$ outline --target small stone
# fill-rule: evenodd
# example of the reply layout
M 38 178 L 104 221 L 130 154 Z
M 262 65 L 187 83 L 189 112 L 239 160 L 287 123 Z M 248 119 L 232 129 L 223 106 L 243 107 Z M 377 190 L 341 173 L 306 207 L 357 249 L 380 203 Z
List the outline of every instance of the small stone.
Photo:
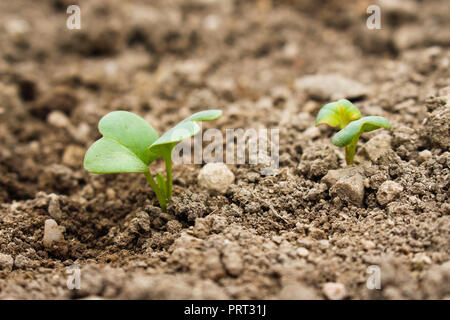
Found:
M 228 187 L 233 183 L 235 178 L 233 173 L 228 168 L 224 163 L 208 163 L 201 169 L 198 178 L 199 185 L 209 190 L 214 191 L 221 193 L 225 193 Z
M 14 264 L 14 259 L 9 255 L 0 253 L 0 270 L 2 270 L 11 271 Z
M 422 253 L 417 253 L 413 259 L 412 258 L 412 263 L 416 265 L 417 266 L 421 267 L 425 265 L 426 264 L 431 264 L 432 262 L 430 258 L 426 255 Z
M 296 252 L 299 257 L 307 257 L 309 254 L 309 250 L 305 248 L 301 247 L 299 248 L 298 248 Z
M 399 193 L 403 191 L 403 187 L 399 184 L 393 181 L 389 180 L 384 182 L 383 182 L 379 188 L 376 195 L 377 200 L 380 205 L 385 205 L 387 204 L 396 198 Z
M 321 182 L 326 184 L 328 188 L 329 188 L 335 185 L 338 180 L 344 177 L 348 177 L 356 174 L 360 174 L 363 172 L 362 171 L 361 167 L 353 166 L 349 166 L 344 168 L 333 170 L 329 170 L 325 176 L 321 179 Z
M 432 158 L 432 152 L 428 150 L 424 150 L 420 152 L 419 151 L 418 158 L 419 162 L 423 162 L 428 160 Z
M 380 158 L 384 153 L 391 149 L 392 138 L 389 134 L 385 133 L 380 133 L 372 138 L 368 141 L 363 146 L 357 154 L 365 158 L 374 162 Z
M 346 289 L 343 283 L 333 283 L 329 282 L 324 284 L 322 291 L 326 298 L 330 300 L 340 300 L 344 299 L 347 295 Z
M 376 245 L 373 241 L 367 240 L 362 240 L 361 242 L 365 250 L 371 250 L 375 248 L 376 246 Z
M 71 144 L 72 145 L 67 146 L 64 152 L 62 159 L 62 163 L 66 165 L 74 168 L 81 167 L 83 160 L 85 152 L 84 148 L 80 146 Z
M 44 232 L 43 243 L 44 247 L 48 248 L 52 247 L 53 244 L 58 242 L 64 240 L 61 227 L 59 227 L 55 220 L 51 219 L 47 219 L 45 222 Z
M 320 129 L 317 127 L 311 127 L 307 129 L 303 132 L 303 137 L 309 140 L 311 140 L 320 136 Z
M 295 86 L 296 90 L 306 92 L 310 97 L 322 100 L 335 100 L 343 98 L 356 98 L 365 96 L 368 91 L 364 85 L 358 82 L 336 74 L 322 74 L 320 75 L 311 75 L 300 78 L 295 81 Z
M 325 250 L 329 248 L 330 246 L 330 244 L 328 240 L 323 239 L 319 241 L 319 248 L 323 250 Z
M 51 217 L 57 220 L 59 220 L 62 216 L 62 212 L 60 208 L 60 205 L 58 197 L 56 194 L 53 193 L 49 195 L 50 199 L 48 207 L 48 211 Z
M 47 120 L 47 122 L 55 127 L 62 128 L 66 128 L 70 126 L 70 121 L 69 119 L 63 112 L 59 111 L 53 111 L 48 115 Z
M 360 173 L 355 173 L 355 174 L 348 176 L 341 177 L 334 185 L 329 192 L 332 197 L 338 196 L 342 200 L 346 202 L 357 206 L 361 206 L 363 201 L 364 195 L 364 183 L 363 178 Z

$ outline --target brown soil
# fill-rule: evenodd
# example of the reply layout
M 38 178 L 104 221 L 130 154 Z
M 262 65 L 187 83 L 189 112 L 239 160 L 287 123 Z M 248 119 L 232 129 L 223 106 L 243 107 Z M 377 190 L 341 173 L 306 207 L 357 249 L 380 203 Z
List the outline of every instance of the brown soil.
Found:
M 0 299 L 58 298 L 241 299 L 324 299 L 322 288 L 327 281 L 345 284 L 348 299 L 450 299 L 450 209 L 449 196 L 450 32 L 448 4 L 444 1 L 402 1 L 403 5 L 382 5 L 382 30 L 366 29 L 366 9 L 370 1 L 305 1 L 301 0 L 217 1 L 194 0 L 122 1 L 81 1 L 82 30 L 66 29 L 66 7 L 74 2 L 63 0 L 30 1 L 0 1 Z M 91 175 L 81 167 L 85 150 L 100 136 L 95 125 L 109 111 L 123 109 L 142 115 L 160 132 L 192 113 L 207 108 L 223 108 L 224 116 L 205 127 L 230 128 L 280 128 L 280 170 L 276 176 L 260 176 L 259 166 L 231 165 L 237 179 L 224 195 L 213 194 L 199 187 L 197 177 L 201 165 L 182 165 L 174 167 L 174 197 L 167 214 L 161 212 L 143 176 L 133 174 Z M 364 115 L 383 115 L 392 123 L 392 131 L 383 131 L 389 142 L 377 160 L 366 142 L 382 131 L 363 134 L 356 169 L 364 180 L 363 204 L 355 205 L 322 179 L 330 170 L 345 167 L 342 151 L 331 144 L 332 128 L 311 129 L 319 107 L 332 99 L 335 92 L 305 90 L 295 82 L 306 75 L 339 74 L 365 85 L 364 92 L 352 97 Z M 48 249 L 43 246 L 44 220 L 51 218 L 65 228 L 65 240 Z M 376 196 L 381 184 L 389 179 L 401 185 L 404 191 L 382 206 Z M 366 287 L 367 269 L 371 264 L 381 267 L 381 290 L 370 290 Z M 66 285 L 68 267 L 75 264 L 81 267 L 81 290 L 69 290 Z M 156 163 L 154 171 L 163 171 L 163 163 Z

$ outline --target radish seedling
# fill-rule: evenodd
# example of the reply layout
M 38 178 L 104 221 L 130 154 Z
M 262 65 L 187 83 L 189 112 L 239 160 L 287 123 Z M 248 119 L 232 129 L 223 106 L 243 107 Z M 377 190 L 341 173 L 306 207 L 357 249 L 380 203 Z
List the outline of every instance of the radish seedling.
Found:
M 171 153 L 177 143 L 194 135 L 201 130 L 196 121 L 207 121 L 219 118 L 223 112 L 219 110 L 208 110 L 193 114 L 159 137 L 151 125 L 138 115 L 125 111 L 114 111 L 104 116 L 99 122 L 98 128 L 103 137 L 96 141 L 87 151 L 84 160 L 84 167 L 88 172 L 101 174 L 110 173 L 143 173 L 156 195 L 161 208 L 165 212 L 168 203 L 172 196 L 172 162 Z M 166 178 L 158 172 L 155 182 L 148 165 L 159 158 L 164 158 L 166 169 Z
M 316 121 L 316 126 L 325 123 L 332 127 L 338 127 L 342 130 L 335 134 L 332 140 L 333 144 L 340 147 L 345 147 L 346 152 L 345 156 L 347 165 L 353 164 L 353 160 L 359 138 L 362 133 L 371 131 L 382 128 L 391 129 L 391 126 L 386 118 L 379 116 L 369 116 L 361 118 L 361 114 L 357 107 L 344 98 L 335 102 L 329 103 L 323 106 L 319 112 Z

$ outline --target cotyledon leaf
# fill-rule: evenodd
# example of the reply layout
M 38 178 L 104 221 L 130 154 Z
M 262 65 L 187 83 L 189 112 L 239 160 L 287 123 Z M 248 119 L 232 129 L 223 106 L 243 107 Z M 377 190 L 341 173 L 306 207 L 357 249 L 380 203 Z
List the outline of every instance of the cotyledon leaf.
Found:
M 328 103 L 321 108 L 317 116 L 316 121 L 316 126 L 324 123 L 334 127 L 344 128 L 350 122 L 361 118 L 361 114 L 358 108 L 348 100 L 342 99 L 335 102 Z
M 149 169 L 146 164 L 130 150 L 115 140 L 107 137 L 103 137 L 95 142 L 87 151 L 84 160 L 84 168 L 88 171 L 94 173 L 109 173 L 130 172 L 128 173 L 137 172 L 144 172 Z
M 382 128 L 391 129 L 391 126 L 386 118 L 379 116 L 367 116 L 355 121 L 349 123 L 346 127 L 335 134 L 332 140 L 333 144 L 337 146 L 342 147 L 350 144 L 355 137 L 359 137 L 362 133 L 371 131 Z
M 85 156 L 84 163 L 85 170 L 95 173 L 141 172 L 148 170 L 148 164 L 155 160 L 158 156 L 149 150 L 149 146 L 158 139 L 158 135 L 151 125 L 142 118 L 132 113 L 125 111 L 114 111 L 104 116 L 99 123 L 99 131 L 103 134 L 103 138 L 97 141 L 90 147 Z
M 158 134 L 149 123 L 139 116 L 133 113 L 125 111 L 114 111 L 104 116 L 100 121 L 98 126 L 100 131 L 105 137 L 109 137 L 116 140 L 120 143 L 128 148 L 140 158 L 144 163 L 149 164 L 152 160 L 153 156 L 149 150 L 149 146 L 153 144 L 158 138 Z
M 200 121 L 207 121 L 214 120 L 218 118 L 222 115 L 222 110 L 207 110 L 196 113 L 185 119 L 172 128 L 166 132 L 158 139 L 151 145 L 150 149 L 153 153 L 158 154 L 163 157 L 168 157 L 174 146 L 179 142 L 186 139 L 191 137 L 200 131 L 200 126 L 195 122 Z

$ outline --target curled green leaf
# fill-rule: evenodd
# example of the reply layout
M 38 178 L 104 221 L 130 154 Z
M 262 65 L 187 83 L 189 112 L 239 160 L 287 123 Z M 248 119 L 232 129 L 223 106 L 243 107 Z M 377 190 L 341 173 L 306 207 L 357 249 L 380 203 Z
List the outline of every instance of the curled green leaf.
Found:
M 316 126 L 323 124 L 327 124 L 332 127 L 338 127 L 342 129 L 350 123 L 350 122 L 361 118 L 361 114 L 358 108 L 348 100 L 342 99 L 335 102 L 328 103 L 321 108 L 317 116 L 316 121 Z
M 200 131 L 200 128 L 196 122 L 199 121 L 207 121 L 214 120 L 218 118 L 222 115 L 222 110 L 206 110 L 194 114 L 185 119 L 172 128 L 166 132 L 150 146 L 150 150 L 156 154 L 158 154 L 164 158 L 169 156 L 174 146 L 179 142 L 186 139 L 191 137 Z
M 351 122 L 346 127 L 335 134 L 332 140 L 333 144 L 337 146 L 342 147 L 350 144 L 355 137 L 358 139 L 361 134 L 365 132 L 369 132 L 380 128 L 391 129 L 391 126 L 386 118 L 379 116 L 367 116 L 355 121 Z

